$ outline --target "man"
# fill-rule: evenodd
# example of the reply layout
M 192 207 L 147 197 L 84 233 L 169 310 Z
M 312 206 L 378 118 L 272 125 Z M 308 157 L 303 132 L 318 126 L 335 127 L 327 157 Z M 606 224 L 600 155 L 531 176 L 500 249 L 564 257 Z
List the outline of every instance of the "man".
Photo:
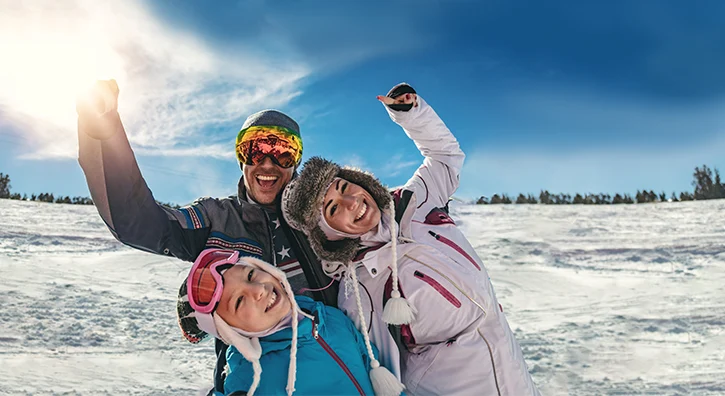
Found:
M 114 80 L 96 82 L 89 94 L 77 101 L 79 148 L 79 162 L 85 174 L 94 204 L 114 237 L 126 245 L 149 252 L 166 255 L 193 262 L 201 251 L 207 248 L 221 248 L 238 250 L 242 255 L 251 255 L 276 265 L 286 273 L 292 287 L 297 292 L 304 288 L 323 289 L 312 293 L 314 298 L 328 305 L 336 306 L 337 291 L 335 287 L 324 288 L 332 282 L 326 275 L 303 234 L 290 228 L 280 214 L 280 193 L 288 182 L 294 177 L 302 156 L 302 143 L 297 122 L 277 110 L 265 110 L 247 117 L 237 138 L 237 155 L 243 174 L 239 182 L 237 195 L 224 198 L 202 198 L 182 209 L 171 209 L 157 203 L 141 174 L 117 111 L 118 86 Z M 215 387 L 222 386 L 222 372 L 226 347 L 218 342 Z

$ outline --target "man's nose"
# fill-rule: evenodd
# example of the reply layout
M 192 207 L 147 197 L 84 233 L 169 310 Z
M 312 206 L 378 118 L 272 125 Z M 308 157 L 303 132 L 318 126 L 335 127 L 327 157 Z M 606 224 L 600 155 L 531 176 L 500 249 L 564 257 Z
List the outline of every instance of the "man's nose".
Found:
M 257 165 L 260 165 L 266 167 L 273 166 L 275 165 L 270 156 L 268 155 L 263 158 L 263 160 Z

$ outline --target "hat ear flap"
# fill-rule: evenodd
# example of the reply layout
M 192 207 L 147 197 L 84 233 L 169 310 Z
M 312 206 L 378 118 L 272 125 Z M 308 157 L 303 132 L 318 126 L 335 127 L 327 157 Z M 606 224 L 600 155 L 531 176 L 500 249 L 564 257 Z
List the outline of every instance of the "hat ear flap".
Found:
M 192 343 L 198 343 L 207 337 L 209 335 L 199 327 L 199 323 L 196 317 L 196 311 L 191 306 L 188 299 L 187 290 L 187 281 L 185 279 L 180 288 L 177 300 L 177 319 L 181 332 L 185 339 Z

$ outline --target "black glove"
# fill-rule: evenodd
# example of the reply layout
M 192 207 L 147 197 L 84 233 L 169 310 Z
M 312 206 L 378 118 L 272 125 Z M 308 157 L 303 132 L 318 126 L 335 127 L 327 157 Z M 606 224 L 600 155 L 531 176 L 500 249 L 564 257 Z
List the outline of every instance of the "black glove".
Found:
M 400 83 L 391 89 L 386 96 L 395 99 L 402 95 L 407 94 L 417 94 L 413 87 L 412 87 L 406 83 Z M 394 104 L 388 105 L 389 108 L 396 111 L 403 111 L 408 112 L 413 106 L 412 102 L 411 104 Z

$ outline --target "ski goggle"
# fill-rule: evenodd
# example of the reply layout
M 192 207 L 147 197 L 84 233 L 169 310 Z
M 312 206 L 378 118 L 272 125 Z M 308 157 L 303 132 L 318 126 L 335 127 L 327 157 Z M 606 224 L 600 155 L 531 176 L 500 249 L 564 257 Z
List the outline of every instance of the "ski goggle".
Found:
M 238 161 L 243 164 L 250 165 L 256 165 L 260 163 L 268 156 L 278 165 L 284 168 L 288 168 L 296 165 L 300 162 L 302 155 L 302 141 L 298 133 L 286 128 L 274 126 L 253 126 L 240 131 L 236 139 L 236 153 Z
M 187 293 L 190 305 L 196 311 L 200 313 L 211 313 L 216 307 L 221 297 L 223 290 L 223 278 L 220 272 L 220 266 L 237 264 L 239 256 L 239 251 L 212 249 L 206 249 L 197 258 L 194 263 L 187 279 Z

